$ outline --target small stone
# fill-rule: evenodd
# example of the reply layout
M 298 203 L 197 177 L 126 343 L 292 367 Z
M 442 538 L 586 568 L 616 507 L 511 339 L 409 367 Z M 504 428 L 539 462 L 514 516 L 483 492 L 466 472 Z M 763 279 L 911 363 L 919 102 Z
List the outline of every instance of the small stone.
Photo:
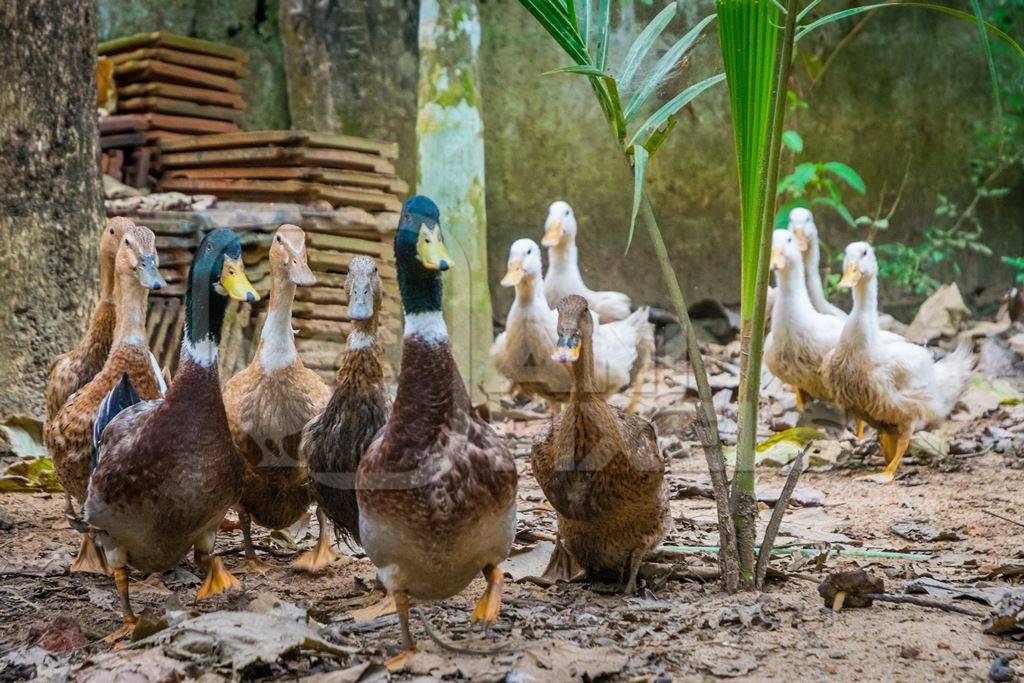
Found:
M 825 671 L 830 674 L 834 674 L 833 675 L 837 673 L 838 669 L 834 664 L 827 664 L 825 667 Z
M 843 659 L 847 656 L 845 652 L 834 650 L 828 653 L 828 656 L 832 659 Z
M 948 650 L 952 649 L 950 644 L 943 641 L 938 641 L 937 646 L 938 648 L 944 650 Z
M 4 508 L 0 507 L 0 530 L 11 530 L 14 526 L 14 522 L 10 515 Z
M 913 659 L 917 658 L 920 654 L 920 650 L 918 648 L 911 646 L 903 646 L 900 651 L 900 657 L 906 659 Z

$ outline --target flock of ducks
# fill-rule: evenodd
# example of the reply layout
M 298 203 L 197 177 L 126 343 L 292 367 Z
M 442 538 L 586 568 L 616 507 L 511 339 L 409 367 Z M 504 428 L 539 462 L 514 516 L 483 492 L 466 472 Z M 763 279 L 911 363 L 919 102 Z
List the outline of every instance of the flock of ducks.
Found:
M 500 436 L 474 410 L 452 355 L 442 311 L 442 272 L 453 266 L 442 237 L 438 207 L 426 196 L 406 201 L 395 236 L 394 251 L 404 315 L 402 360 L 394 400 L 389 400 L 378 333 L 382 288 L 375 260 L 361 255 L 350 262 L 345 283 L 351 329 L 333 388 L 304 366 L 295 348 L 291 311 L 296 288 L 315 284 L 300 227 L 282 224 L 272 238 L 270 304 L 252 364 L 221 386 L 216 362 L 227 299 L 253 302 L 259 298 L 246 276 L 238 237 L 230 230 L 216 229 L 204 237 L 190 266 L 181 357 L 173 381 L 161 371 L 146 344 L 145 317 L 148 292 L 163 287 L 153 232 L 122 217 L 109 220 L 101 239 L 101 295 L 83 340 L 51 366 L 45 439 L 66 494 L 69 517 L 83 539 L 72 570 L 114 574 L 124 623 L 108 640 L 130 635 L 137 621 L 129 600 L 128 571 L 161 572 L 175 567 L 191 549 L 205 576 L 198 598 L 241 586 L 213 550 L 227 511 L 238 512 L 245 557 L 237 572 L 263 572 L 275 566 L 259 560 L 252 543 L 251 524 L 281 530 L 304 518 L 315 502 L 321 531 L 315 547 L 296 560 L 295 567 L 316 572 L 341 559 L 331 548 L 330 531 L 364 548 L 388 597 L 362 616 L 398 611 L 404 653 L 415 648 L 409 625 L 410 602 L 449 598 L 481 575 L 487 586 L 471 617 L 487 627 L 500 613 L 503 562 L 508 555 L 516 532 L 517 466 Z M 665 462 L 650 421 L 607 403 L 608 396 L 633 383 L 650 359 L 653 340 L 646 306 L 633 311 L 628 296 L 587 289 L 578 269 L 575 218 L 567 203 L 554 203 L 541 242 L 548 250 L 548 277 L 543 276 L 540 247 L 528 238 L 513 243 L 502 285 L 517 288 L 506 329 L 491 349 L 495 365 L 519 390 L 547 399 L 555 410 L 546 434 L 534 444 L 530 465 L 558 516 L 558 544 L 545 576 L 618 582 L 624 592 L 635 591 L 641 558 L 665 538 L 671 525 Z M 854 288 L 854 309 L 844 321 L 842 311 L 817 310 L 812 280 L 825 304 L 817 272 L 817 243 L 812 221 L 775 234 L 772 260 L 780 291 L 765 355 L 771 369 L 805 396 L 835 401 L 879 429 L 893 471 L 911 430 L 942 413 L 971 368 L 969 354 L 960 351 L 935 364 L 926 350 L 877 330 L 875 262 L 870 246 L 859 242 L 848 247 L 843 285 Z

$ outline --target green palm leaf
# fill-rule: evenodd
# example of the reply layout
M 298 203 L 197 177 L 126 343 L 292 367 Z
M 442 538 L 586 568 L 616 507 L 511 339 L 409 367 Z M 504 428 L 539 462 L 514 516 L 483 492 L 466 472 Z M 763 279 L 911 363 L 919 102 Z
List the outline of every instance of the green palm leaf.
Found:
M 657 130 L 667 123 L 676 113 L 708 88 L 724 80 L 727 76 L 723 73 L 710 77 L 688 87 L 666 103 L 647 119 L 634 133 L 626 146 L 632 146 L 642 139 L 646 140 Z
M 648 53 L 676 13 L 676 5 L 673 1 L 654 17 L 632 44 L 624 60 L 617 79 L 621 90 L 628 89 L 639 67 Z

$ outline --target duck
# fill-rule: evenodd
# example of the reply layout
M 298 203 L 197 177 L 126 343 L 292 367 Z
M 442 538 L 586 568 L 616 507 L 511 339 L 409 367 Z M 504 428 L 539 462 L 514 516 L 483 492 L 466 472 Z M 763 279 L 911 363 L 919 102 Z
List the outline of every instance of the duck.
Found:
M 297 351 L 292 326 L 292 309 L 296 288 L 315 285 L 316 279 L 308 264 L 304 231 L 296 225 L 284 224 L 276 230 L 269 249 L 270 291 L 268 311 L 254 358 L 246 368 L 232 377 L 224 387 L 223 400 L 234 445 L 245 459 L 245 474 L 240 505 L 237 510 L 242 531 L 245 560 L 239 571 L 263 572 L 277 567 L 257 559 L 252 540 L 252 521 L 271 529 L 287 528 L 307 515 L 311 499 L 307 464 L 299 449 L 303 428 L 325 409 L 330 398 L 330 389 L 317 373 L 305 367 Z M 329 526 L 320 514 L 321 526 L 316 548 L 296 560 L 296 567 L 313 572 L 322 570 L 337 558 L 330 549 Z
M 356 477 L 360 540 L 398 612 L 404 658 L 416 647 L 409 628 L 410 600 L 428 601 L 443 600 L 463 590 L 480 573 L 488 586 L 472 612 L 472 623 L 493 624 L 500 611 L 503 576 L 499 566 L 508 555 L 515 535 L 517 475 L 514 459 L 497 433 L 473 411 L 465 384 L 454 361 L 442 310 L 442 273 L 453 266 L 441 232 L 439 209 L 430 198 L 418 194 L 405 202 L 395 236 L 394 250 L 404 318 L 402 355 L 395 399 L 387 421 L 361 458 Z
M 529 395 L 539 396 L 556 405 L 568 400 L 572 387 L 571 376 L 566 367 L 552 359 L 550 350 L 557 339 L 557 313 L 549 307 L 543 292 L 545 284 L 542 273 L 541 250 L 532 239 L 519 239 L 510 246 L 507 272 L 501 282 L 502 286 L 516 288 L 515 298 L 507 316 L 505 331 L 498 336 L 492 346 L 490 356 L 495 368 L 520 390 Z M 637 404 L 640 382 L 636 379 L 650 363 L 653 345 L 653 331 L 648 321 L 648 307 L 641 307 L 622 320 L 604 324 L 595 324 L 594 343 L 595 370 L 592 388 L 606 398 L 632 383 L 634 388 L 630 410 Z
M 974 368 L 975 360 L 968 341 L 961 343 L 955 351 L 936 362 L 929 350 L 895 335 L 885 336 L 880 329 L 878 319 L 878 264 L 873 247 L 866 242 L 854 242 L 845 248 L 843 274 L 839 287 L 853 290 L 853 307 L 835 347 L 823 361 L 822 372 L 826 382 L 831 386 L 835 402 L 846 410 L 876 428 L 887 466 L 881 473 L 865 475 L 859 478 L 881 483 L 890 483 L 915 431 L 945 418 L 952 411 Z
M 829 302 L 824 294 L 820 272 L 820 247 L 818 231 L 811 211 L 803 207 L 796 207 L 790 211 L 788 219 L 788 230 L 795 236 L 803 258 L 803 267 L 808 295 L 814 310 L 821 314 L 830 315 L 845 321 L 848 315 L 845 311 Z
M 548 249 L 548 269 L 544 287 L 544 293 L 550 307 L 554 308 L 563 297 L 572 294 L 584 296 L 602 324 L 625 319 L 631 314 L 632 304 L 630 297 L 624 293 L 612 291 L 593 291 L 584 284 L 579 268 L 576 238 L 578 227 L 572 207 L 565 201 L 559 200 L 550 205 L 541 244 Z
M 99 255 L 99 273 L 100 277 L 99 296 L 85 334 L 73 349 L 56 357 L 49 370 L 46 396 L 46 411 L 47 422 L 51 421 L 70 396 L 90 382 L 103 367 L 112 346 L 116 319 L 116 302 L 114 290 L 116 255 L 127 228 L 134 226 L 134 222 L 126 217 L 113 217 L 107 220 L 100 240 Z
M 384 380 L 383 352 L 378 336 L 378 322 L 382 300 L 382 283 L 375 260 L 367 256 L 355 256 L 349 264 L 345 285 L 352 328 L 346 339 L 346 349 L 341 359 L 333 392 L 325 410 L 307 424 L 303 432 L 300 450 L 308 463 L 311 486 L 320 511 L 324 512 L 345 542 L 360 544 L 359 527 L 359 510 L 355 487 L 355 478 L 362 456 L 387 420 L 389 399 Z
M 532 446 L 531 465 L 536 480 L 558 515 L 558 542 L 549 569 L 563 563 L 559 555 L 565 552 L 582 568 L 589 580 L 614 580 L 624 594 L 636 593 L 638 571 L 643 557 L 666 537 L 671 525 L 665 457 L 659 449 L 654 425 L 642 417 L 613 407 L 592 389 L 594 374 L 594 325 L 587 299 L 573 294 L 558 302 L 558 338 L 551 350 L 554 359 L 570 368 L 573 389 L 564 410 L 553 416 L 546 434 Z
M 71 504 L 72 498 L 80 505 L 85 502 L 94 458 L 94 426 L 103 402 L 125 374 L 130 378 L 139 396 L 144 400 L 156 399 L 164 394 L 166 387 L 161 371 L 148 346 L 145 325 L 149 290 L 159 290 L 166 284 L 158 269 L 159 258 L 155 248 L 155 236 L 149 228 L 132 224 L 125 228 L 116 251 L 114 262 L 116 321 L 111 349 L 100 371 L 85 385 L 71 396 L 46 426 L 45 441 L 54 463 L 55 474 L 68 496 L 69 518 L 78 528 L 78 515 Z M 77 556 L 71 568 L 74 572 L 105 573 L 106 569 L 103 560 L 90 535 L 84 533 Z
M 120 597 L 123 627 L 106 638 L 111 642 L 131 633 L 137 620 L 129 603 L 128 574 L 131 567 L 143 573 L 163 572 L 177 565 L 193 547 L 195 560 L 206 576 L 196 596 L 200 600 L 241 585 L 226 569 L 221 558 L 213 554 L 217 530 L 225 515 L 241 499 L 245 464 L 232 439 L 221 391 L 217 361 L 222 326 L 228 299 L 253 303 L 259 298 L 245 274 L 240 241 L 232 230 L 220 228 L 206 234 L 195 253 L 189 272 L 185 304 L 185 321 L 179 363 L 170 388 L 162 399 L 137 401 L 124 376 L 96 422 L 97 461 L 91 475 L 84 510 L 86 522 L 102 548 Z
M 776 297 L 772 308 L 771 329 L 764 342 L 764 363 L 771 373 L 795 389 L 798 410 L 802 411 L 810 400 L 832 401 L 832 392 L 819 371 L 824 358 L 836 345 L 843 327 L 843 320 L 836 316 L 819 312 L 812 305 L 806 282 L 800 239 L 790 230 L 779 229 L 773 232 L 770 268 L 776 275 Z

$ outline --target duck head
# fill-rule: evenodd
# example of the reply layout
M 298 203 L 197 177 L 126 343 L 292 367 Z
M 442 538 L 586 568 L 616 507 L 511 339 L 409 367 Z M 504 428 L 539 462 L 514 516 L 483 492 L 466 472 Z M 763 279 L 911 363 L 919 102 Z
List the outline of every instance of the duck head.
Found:
M 578 295 L 568 295 L 560 300 L 556 307 L 558 315 L 557 330 L 558 338 L 552 359 L 558 362 L 571 365 L 579 361 L 582 355 L 589 353 L 589 348 L 585 351 L 584 347 L 592 341 L 593 323 L 588 304 L 586 299 Z
M 795 207 L 789 214 L 788 230 L 795 236 L 798 245 L 801 252 L 806 252 L 818 239 L 818 233 L 812 213 L 807 209 L 803 207 Z
M 405 202 L 395 237 L 394 248 L 400 288 L 405 314 L 441 311 L 441 272 L 450 269 L 453 264 L 445 245 L 440 226 L 439 210 L 433 200 L 418 194 Z
M 276 232 L 269 253 L 270 267 L 275 277 L 299 286 L 313 286 L 316 282 L 316 278 L 308 265 L 307 258 L 304 231 L 297 226 L 289 224 L 282 224 Z
M 348 315 L 354 321 L 375 321 L 379 312 L 382 293 L 382 285 L 376 262 L 369 256 L 355 256 L 350 263 L 345 283 L 348 305 Z
M 577 231 L 577 225 L 573 210 L 567 202 L 559 200 L 550 205 L 548 216 L 545 223 L 545 232 L 541 242 L 544 247 L 550 248 L 574 242 Z
M 878 265 L 873 248 L 868 242 L 855 242 L 848 245 L 845 250 L 843 275 L 838 285 L 841 288 L 852 288 L 856 286 L 863 280 L 871 279 L 878 274 Z
M 792 267 L 798 267 L 802 262 L 801 250 L 798 238 L 788 230 L 778 229 L 773 232 L 770 266 L 771 271 L 775 272 L 782 271 Z
M 166 284 L 158 269 L 159 263 L 158 256 L 155 246 L 155 236 L 149 228 L 132 224 L 124 230 L 116 253 L 115 266 L 121 287 L 128 286 L 128 283 L 137 283 L 141 288 L 156 290 L 163 288 Z
M 501 286 L 508 287 L 516 286 L 525 279 L 529 281 L 542 276 L 542 265 L 539 246 L 531 239 L 520 239 L 513 243 L 510 249 L 507 266 L 507 272 L 501 282 Z
M 258 301 L 260 297 L 247 278 L 242 260 L 241 244 L 233 231 L 221 228 L 210 232 L 204 237 L 196 252 L 189 272 L 188 289 L 186 297 L 186 318 L 185 341 L 189 356 L 201 366 L 208 367 L 215 362 L 226 307 L 228 298 L 251 303 Z
M 101 260 L 109 263 L 113 263 L 126 231 L 131 227 L 135 226 L 134 221 L 126 217 L 113 217 L 108 219 L 105 225 L 100 244 L 100 254 Z

